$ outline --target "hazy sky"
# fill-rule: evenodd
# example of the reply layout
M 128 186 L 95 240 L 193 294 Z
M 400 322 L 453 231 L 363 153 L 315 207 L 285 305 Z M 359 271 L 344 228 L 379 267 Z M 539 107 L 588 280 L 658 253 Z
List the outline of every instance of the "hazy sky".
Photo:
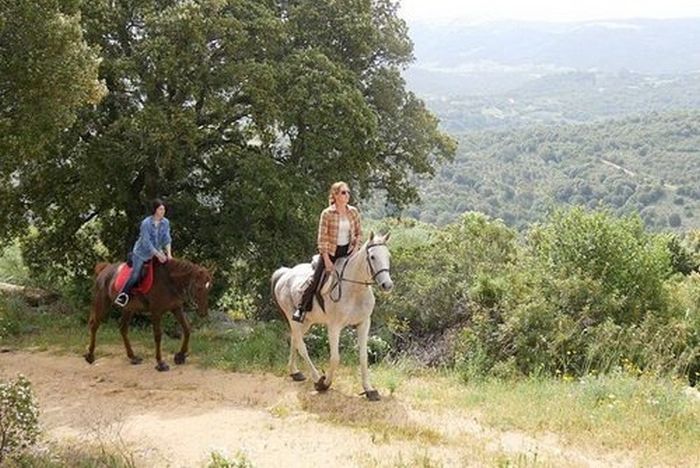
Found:
M 700 0 L 400 0 L 401 4 L 400 16 L 409 21 L 419 19 L 446 19 L 463 18 L 475 20 L 501 20 L 506 19 L 536 21 L 575 21 L 621 19 L 626 18 L 657 18 L 700 17 Z

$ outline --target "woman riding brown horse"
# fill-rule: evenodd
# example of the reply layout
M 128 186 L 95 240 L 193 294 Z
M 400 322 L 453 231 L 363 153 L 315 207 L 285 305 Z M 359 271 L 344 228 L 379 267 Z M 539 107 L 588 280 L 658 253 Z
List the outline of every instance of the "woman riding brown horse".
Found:
M 165 263 L 154 262 L 154 272 L 153 285 L 148 293 L 134 296 L 122 310 L 120 330 L 129 360 L 133 364 L 140 364 L 143 360 L 134 354 L 128 338 L 128 329 L 130 320 L 134 312 L 150 313 L 153 326 L 156 351 L 157 371 L 166 371 L 170 368 L 161 358 L 161 339 L 162 333 L 161 318 L 164 313 L 171 311 L 182 328 L 183 336 L 180 351 L 174 355 L 175 364 L 183 364 L 187 356 L 191 326 L 184 312 L 184 303 L 191 298 L 196 303 L 199 316 L 206 316 L 208 309 L 208 295 L 212 282 L 212 275 L 206 268 L 184 260 L 172 259 Z M 96 333 L 101 321 L 105 318 L 117 293 L 113 286 L 120 264 L 98 263 L 95 268 L 95 279 L 92 308 L 89 320 L 90 342 L 84 357 L 88 363 L 93 363 L 95 359 L 94 354 Z

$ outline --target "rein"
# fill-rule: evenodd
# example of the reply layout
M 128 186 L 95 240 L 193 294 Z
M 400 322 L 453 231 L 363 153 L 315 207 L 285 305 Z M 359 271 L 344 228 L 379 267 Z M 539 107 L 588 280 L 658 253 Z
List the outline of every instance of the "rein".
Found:
M 339 276 L 335 273 L 335 281 L 331 288 L 330 299 L 334 302 L 339 302 L 342 297 L 342 282 L 346 282 L 368 286 L 373 285 L 376 281 L 376 277 L 383 272 L 389 272 L 389 268 L 384 268 L 379 270 L 375 270 L 370 260 L 370 249 L 374 247 L 385 245 L 384 243 L 377 243 L 375 244 L 369 244 L 366 248 L 366 256 L 365 256 L 371 276 L 371 281 L 360 281 L 347 278 L 344 277 L 346 267 L 350 261 L 350 259 L 344 263 Z M 333 290 L 337 288 L 338 292 L 337 297 L 333 298 Z

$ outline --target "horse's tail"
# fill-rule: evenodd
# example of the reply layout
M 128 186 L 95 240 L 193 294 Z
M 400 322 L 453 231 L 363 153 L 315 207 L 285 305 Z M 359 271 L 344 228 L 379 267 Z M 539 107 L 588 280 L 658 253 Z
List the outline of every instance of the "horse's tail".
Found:
M 281 277 L 288 269 L 288 268 L 283 267 L 278 269 L 272 274 L 271 279 L 271 292 L 272 298 L 276 306 L 278 311 L 283 317 L 287 322 L 286 316 L 284 312 L 277 299 L 275 292 L 275 288 L 277 283 Z

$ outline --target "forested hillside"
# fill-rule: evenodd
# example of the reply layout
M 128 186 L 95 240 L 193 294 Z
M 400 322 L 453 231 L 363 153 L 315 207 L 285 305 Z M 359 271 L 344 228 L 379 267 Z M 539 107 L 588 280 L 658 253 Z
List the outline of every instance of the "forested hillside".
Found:
M 676 110 L 700 110 L 700 74 L 646 75 L 623 71 L 608 73 L 589 71 L 572 72 L 546 75 L 507 92 L 485 95 L 426 97 L 428 104 L 441 120 L 443 128 L 452 133 L 483 129 L 503 129 L 543 124 L 581 123 L 655 112 L 666 112 Z
M 455 220 L 459 214 L 469 211 L 480 211 L 518 228 L 540 220 L 555 206 L 581 205 L 593 208 L 606 207 L 616 214 L 639 213 L 648 227 L 659 230 L 664 229 L 683 230 L 700 227 L 700 112 L 676 112 L 628 118 L 620 121 L 611 120 L 587 125 L 565 125 L 523 128 L 518 130 L 462 133 L 459 137 L 459 150 L 454 162 L 443 166 L 433 180 L 423 182 L 421 189 L 423 204 L 410 206 L 403 214 L 423 221 L 444 224 Z M 375 208 L 371 213 L 377 215 L 386 214 L 388 210 Z

